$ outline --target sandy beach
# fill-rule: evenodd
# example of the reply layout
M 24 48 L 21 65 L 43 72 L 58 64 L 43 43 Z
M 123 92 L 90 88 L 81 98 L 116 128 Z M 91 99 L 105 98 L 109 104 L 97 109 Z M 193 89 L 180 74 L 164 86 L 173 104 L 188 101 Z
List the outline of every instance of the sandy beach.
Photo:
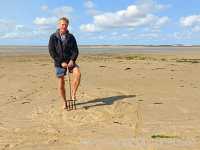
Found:
M 199 74 L 200 74 L 200 51 L 191 51 L 189 46 L 187 51 L 169 52 L 160 52 L 150 53 L 146 52 L 140 53 L 129 52 L 123 53 L 85 53 L 81 54 L 77 62 L 80 66 L 82 74 L 81 84 L 78 91 L 77 98 L 77 110 L 67 111 L 62 109 L 62 101 L 58 95 L 57 82 L 52 61 L 48 54 L 32 53 L 0 54 L 0 61 L 0 150 L 72 150 L 86 150 L 90 149 L 99 150 L 186 150 L 198 150 L 200 147 L 200 84 Z M 66 77 L 66 90 L 69 90 Z M 69 91 L 66 96 L 69 97 Z

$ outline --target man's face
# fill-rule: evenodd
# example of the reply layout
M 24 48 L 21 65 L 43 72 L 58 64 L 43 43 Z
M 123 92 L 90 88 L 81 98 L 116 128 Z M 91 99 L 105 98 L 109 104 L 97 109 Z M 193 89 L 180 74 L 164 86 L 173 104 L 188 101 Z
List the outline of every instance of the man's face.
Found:
M 61 33 L 65 33 L 67 31 L 68 25 L 66 21 L 62 20 L 60 20 L 59 23 L 59 28 Z

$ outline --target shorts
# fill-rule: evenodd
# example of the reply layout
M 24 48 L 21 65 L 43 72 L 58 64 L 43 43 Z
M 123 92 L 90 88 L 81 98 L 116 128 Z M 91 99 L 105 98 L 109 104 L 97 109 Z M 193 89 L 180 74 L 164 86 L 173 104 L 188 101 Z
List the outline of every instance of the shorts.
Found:
M 55 71 L 56 75 L 58 78 L 63 76 L 67 75 L 67 69 L 60 67 L 55 67 Z M 75 63 L 74 67 L 70 68 L 69 72 L 72 73 L 73 68 L 78 67 L 80 67 L 76 64 Z

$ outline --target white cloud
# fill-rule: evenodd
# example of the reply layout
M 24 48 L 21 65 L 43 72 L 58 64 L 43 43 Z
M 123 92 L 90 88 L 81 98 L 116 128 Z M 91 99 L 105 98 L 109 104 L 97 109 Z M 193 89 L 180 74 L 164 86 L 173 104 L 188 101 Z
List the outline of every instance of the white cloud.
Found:
M 192 30 L 194 32 L 200 32 L 200 25 L 193 27 Z
M 145 13 L 151 12 L 155 12 L 159 11 L 164 10 L 170 7 L 170 6 L 168 3 L 167 5 L 159 4 L 152 0 L 138 0 L 136 3 L 136 4 L 140 10 L 147 12 Z
M 6 33 L 0 37 L 0 39 L 24 39 L 27 38 L 25 39 L 29 38 L 33 38 L 34 37 L 32 33 L 33 32 L 8 32 L 10 33 Z
M 50 14 L 50 17 L 36 17 L 33 21 L 34 24 L 41 29 L 41 28 L 45 30 L 51 28 L 55 28 L 57 24 L 57 22 L 60 17 L 65 17 L 63 16 L 69 17 L 71 12 L 73 12 L 73 8 L 69 6 L 64 6 L 55 8 L 51 10 L 47 7 L 49 6 L 44 5 L 43 7 L 42 5 L 42 10 L 48 10 L 48 14 Z
M 84 4 L 86 8 L 90 8 L 88 9 L 94 8 L 94 4 L 92 0 L 86 0 Z
M 185 39 L 190 39 L 194 38 L 191 32 L 174 32 L 172 35 L 173 38 L 176 39 L 180 40 Z
M 4 20 L 0 19 L 0 26 L 1 30 L 0 33 L 0 39 L 30 39 L 37 38 L 37 39 L 45 37 L 47 38 L 49 35 L 49 29 L 35 28 L 28 26 L 23 25 L 21 24 L 17 24 L 13 21 L 9 20 Z
M 200 24 L 200 15 L 192 15 L 190 16 L 182 17 L 180 21 L 180 22 L 182 26 L 187 27 L 195 26 L 196 24 Z
M 80 28 L 82 31 L 88 32 L 92 32 L 101 31 L 102 29 L 101 28 L 96 26 L 93 24 L 87 24 L 85 25 L 81 25 Z
M 182 26 L 186 28 L 188 28 L 195 32 L 200 32 L 200 15 L 192 15 L 190 16 L 182 17 L 180 20 L 181 27 Z
M 142 33 L 144 34 L 140 34 L 139 33 L 138 38 L 142 39 L 146 38 L 144 39 L 155 39 L 159 37 L 159 34 L 155 33 Z
M 146 26 L 150 26 L 153 28 L 159 28 L 164 25 L 169 21 L 169 18 L 165 16 L 164 17 L 160 17 L 153 14 L 153 12 L 157 11 L 158 8 L 161 9 L 161 5 L 158 5 L 154 3 L 150 0 L 143 0 L 143 1 L 139 3 L 136 5 L 129 5 L 126 9 L 117 11 L 115 12 L 107 12 L 96 15 L 93 16 L 93 23 L 83 24 L 79 28 L 83 31 L 90 32 L 94 32 L 108 29 L 113 28 L 118 28 L 125 27 L 132 28 Z
M 6 20 L 0 19 L 0 30 L 1 28 L 0 32 L 7 32 L 11 30 L 14 30 L 16 26 L 16 23 L 10 20 Z
M 165 25 L 165 24 L 169 22 L 170 18 L 169 20 L 169 17 L 168 17 L 164 16 L 166 17 L 161 17 L 159 18 L 158 16 L 157 21 L 155 24 L 155 27 L 159 27 L 158 28 Z
M 48 10 L 48 6 L 46 5 L 42 5 L 41 8 L 42 11 L 47 11 Z
M 34 24 L 41 26 L 49 25 L 56 24 L 56 21 L 59 19 L 56 17 L 51 17 L 47 18 L 43 17 L 36 17 L 34 21 L 33 20 Z
M 73 12 L 73 8 L 69 6 L 64 6 L 55 8 L 51 10 L 49 8 L 47 5 L 43 5 L 42 7 L 41 5 L 41 10 L 43 10 L 46 14 L 43 15 L 47 15 L 50 17 L 37 17 L 33 20 L 33 24 L 36 26 L 26 26 L 22 24 L 16 24 L 14 21 L 10 20 L 6 20 L 0 19 L 0 39 L 39 39 L 43 38 L 48 39 L 50 34 L 51 33 L 56 30 L 57 21 L 59 18 L 60 17 L 67 16 L 67 17 Z
M 0 39 L 5 39 L 9 38 L 8 39 L 12 37 L 16 37 L 16 32 L 18 32 L 24 28 L 24 27 L 23 25 L 19 25 L 15 23 L 16 22 L 10 20 L 6 20 L 0 19 L 0 29 L 1 27 L 0 35 Z
M 54 9 L 53 12 L 54 15 L 58 17 L 60 17 L 69 16 L 71 12 L 72 13 L 73 12 L 73 8 L 69 6 L 62 6 L 64 7 L 59 7 Z
M 11 33 L 6 33 L 2 35 L 1 35 L 0 39 L 6 39 L 19 38 L 19 34 L 18 34 L 14 32 L 9 32 Z
M 47 30 L 30 28 L 29 29 L 30 30 L 14 30 L 0 34 L 0 39 L 40 39 L 45 38 L 46 40 L 49 36 L 49 32 Z M 22 27 L 27 29 L 28 29 L 27 27 Z
M 113 32 L 110 34 L 114 36 L 118 35 L 118 32 Z
M 58 19 L 61 17 L 70 17 L 71 13 L 73 12 L 73 8 L 70 6 L 65 6 L 59 7 L 52 9 L 51 9 L 46 5 L 44 5 L 40 8 L 43 10 L 50 16 L 48 17 L 36 17 L 33 21 L 33 22 L 36 26 L 36 29 L 31 33 L 35 36 L 39 36 L 44 37 L 47 35 L 48 35 L 56 29 Z
M 24 29 L 24 25 L 16 25 L 15 29 L 18 31 L 23 30 Z
M 91 0 L 85 0 L 84 5 L 85 6 L 87 10 L 86 10 L 89 14 L 93 16 L 101 13 L 99 12 L 101 11 L 99 11 L 95 9 L 95 5 L 93 1 Z

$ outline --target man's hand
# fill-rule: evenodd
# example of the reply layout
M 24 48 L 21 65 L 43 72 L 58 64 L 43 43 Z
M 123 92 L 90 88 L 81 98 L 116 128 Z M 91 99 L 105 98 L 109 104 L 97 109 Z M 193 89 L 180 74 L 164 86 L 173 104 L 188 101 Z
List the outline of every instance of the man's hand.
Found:
M 72 60 L 70 60 L 68 64 L 68 67 L 71 68 L 74 66 L 74 61 Z
M 69 65 L 65 62 L 64 62 L 60 65 L 64 68 L 67 68 L 68 66 Z

